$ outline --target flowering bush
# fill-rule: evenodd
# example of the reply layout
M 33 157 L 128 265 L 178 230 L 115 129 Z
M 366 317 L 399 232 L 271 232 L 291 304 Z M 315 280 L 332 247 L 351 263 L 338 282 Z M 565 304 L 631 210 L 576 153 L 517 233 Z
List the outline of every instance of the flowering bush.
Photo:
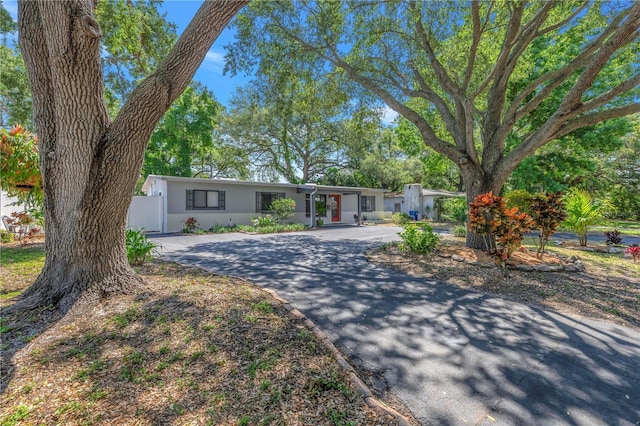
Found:
M 197 228 L 198 223 L 196 218 L 194 217 L 190 217 L 185 220 L 183 228 L 183 232 L 188 233 L 193 233 Z
M 640 260 L 640 246 L 639 246 L 635 244 L 624 250 L 626 255 L 627 254 L 631 256 L 635 263 L 639 258 Z
M 7 191 L 9 195 L 18 197 L 22 202 L 26 202 L 40 206 L 42 198 L 42 178 L 39 167 L 39 156 L 37 136 L 27 131 L 21 125 L 16 125 L 10 130 L 0 129 L 0 187 Z

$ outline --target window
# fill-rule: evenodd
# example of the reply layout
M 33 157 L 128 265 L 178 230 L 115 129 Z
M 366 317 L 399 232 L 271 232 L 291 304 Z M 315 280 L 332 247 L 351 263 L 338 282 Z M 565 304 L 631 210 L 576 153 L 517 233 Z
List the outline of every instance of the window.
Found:
M 211 190 L 187 190 L 186 209 L 189 210 L 225 210 L 225 191 Z
M 319 208 L 317 207 L 323 207 L 326 216 L 326 210 L 327 198 L 326 194 L 315 195 L 316 205 L 316 216 L 321 216 L 318 214 Z M 305 194 L 305 213 L 306 217 L 310 217 L 310 194 Z
M 256 213 L 270 213 L 269 209 L 272 202 L 278 199 L 282 198 L 286 198 L 286 193 L 282 192 L 281 193 L 277 192 L 256 192 Z
M 375 196 L 361 196 L 361 211 L 364 212 L 371 212 L 375 211 Z

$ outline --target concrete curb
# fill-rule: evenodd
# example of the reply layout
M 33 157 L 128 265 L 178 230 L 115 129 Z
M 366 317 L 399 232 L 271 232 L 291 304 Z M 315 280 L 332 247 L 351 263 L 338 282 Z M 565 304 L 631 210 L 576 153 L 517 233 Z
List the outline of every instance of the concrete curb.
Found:
M 283 304 L 283 307 L 289 312 L 291 316 L 304 322 L 304 325 L 311 330 L 321 343 L 335 356 L 337 363 L 340 367 L 349 377 L 355 388 L 363 396 L 368 407 L 379 412 L 392 416 L 397 421 L 399 426 L 412 426 L 412 423 L 404 416 L 375 397 L 369 388 L 358 376 L 355 369 L 349 364 L 345 358 L 337 348 L 331 341 L 328 335 L 318 327 L 300 311 L 294 307 L 285 299 L 279 296 L 275 290 L 264 287 L 260 287 L 266 292 L 273 296 L 276 300 Z

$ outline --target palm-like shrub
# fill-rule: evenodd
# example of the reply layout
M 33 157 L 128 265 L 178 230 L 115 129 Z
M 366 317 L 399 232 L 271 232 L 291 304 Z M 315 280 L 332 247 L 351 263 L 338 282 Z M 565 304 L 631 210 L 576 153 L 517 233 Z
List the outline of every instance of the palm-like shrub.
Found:
M 147 260 L 152 260 L 152 253 L 157 253 L 158 245 L 147 238 L 142 229 L 128 229 L 126 232 L 126 246 L 129 263 L 134 266 L 140 266 Z
M 587 232 L 589 227 L 602 221 L 610 208 L 609 202 L 602 200 L 594 200 L 588 192 L 580 189 L 571 188 L 564 199 L 565 209 L 568 216 L 562 225 L 574 231 L 578 236 L 580 246 L 587 246 Z

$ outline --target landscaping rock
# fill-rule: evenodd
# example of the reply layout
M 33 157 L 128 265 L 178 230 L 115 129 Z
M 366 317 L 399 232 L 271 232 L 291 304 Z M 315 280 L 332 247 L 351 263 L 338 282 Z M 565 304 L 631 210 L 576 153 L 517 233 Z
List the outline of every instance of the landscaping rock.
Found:
M 572 263 L 573 263 L 579 260 L 579 258 L 577 256 L 573 255 L 568 258 L 567 257 L 567 262 Z
M 561 272 L 565 270 L 564 266 L 560 265 L 550 265 L 549 268 L 550 268 L 550 272 Z
M 451 259 L 458 262 L 464 262 L 465 260 L 466 259 L 462 256 L 455 254 L 451 256 Z
M 514 269 L 525 272 L 530 272 L 534 270 L 534 269 L 532 266 L 523 264 L 519 264 L 514 266 Z
M 617 247 L 609 247 L 607 251 L 608 251 L 608 253 L 622 253 L 625 251 L 621 248 Z
M 578 249 L 583 251 L 590 252 L 595 252 L 595 249 L 591 247 L 579 247 Z
M 548 265 L 544 264 L 534 265 L 533 270 L 534 270 L 538 272 L 551 272 L 551 267 Z

